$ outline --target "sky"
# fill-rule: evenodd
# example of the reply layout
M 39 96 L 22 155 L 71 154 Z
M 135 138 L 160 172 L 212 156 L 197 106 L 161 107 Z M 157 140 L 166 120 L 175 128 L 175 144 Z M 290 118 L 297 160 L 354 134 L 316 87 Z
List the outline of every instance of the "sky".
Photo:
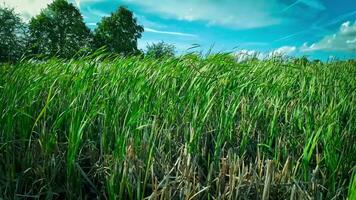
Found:
M 86 23 L 91 29 L 95 29 L 97 23 L 103 16 L 108 16 L 120 6 L 124 5 L 134 12 L 139 24 L 143 25 L 145 29 L 143 36 L 138 42 L 139 49 L 145 49 L 147 45 L 162 41 L 175 45 L 179 54 L 186 52 L 192 47 L 199 45 L 195 50 L 221 52 L 245 53 L 249 54 L 259 52 L 261 56 L 275 53 L 293 56 L 300 56 L 305 55 L 312 59 L 320 59 L 325 60 L 332 57 L 343 59 L 356 58 L 356 0 L 68 0 L 80 9 Z M 0 0 L 0 2 L 12 7 L 27 20 L 41 11 L 51 0 Z

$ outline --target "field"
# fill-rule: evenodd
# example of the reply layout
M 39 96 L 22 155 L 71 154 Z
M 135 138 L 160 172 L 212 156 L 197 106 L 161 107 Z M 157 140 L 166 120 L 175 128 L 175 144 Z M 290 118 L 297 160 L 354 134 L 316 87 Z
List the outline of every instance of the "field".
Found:
M 158 59 L 142 58 L 117 58 L 101 56 L 86 57 L 75 60 L 52 59 L 45 61 L 30 60 L 15 64 L 1 64 L 0 70 L 0 199 L 64 199 L 144 199 L 352 199 L 356 198 L 356 63 L 352 61 L 335 61 L 326 63 L 285 60 L 278 58 L 263 61 L 253 60 L 237 63 L 229 55 L 219 54 L 203 57 L 192 54 L 176 58 Z

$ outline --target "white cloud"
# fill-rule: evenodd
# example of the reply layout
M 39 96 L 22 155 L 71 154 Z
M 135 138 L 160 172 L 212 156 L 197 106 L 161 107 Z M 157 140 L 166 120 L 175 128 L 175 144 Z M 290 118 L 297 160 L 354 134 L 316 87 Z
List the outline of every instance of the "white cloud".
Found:
M 106 1 L 104 0 L 69 0 L 69 2 L 75 3 L 75 4 L 78 8 L 82 7 L 80 6 L 86 3 L 93 3 L 102 1 Z
M 15 9 L 15 12 L 19 13 L 23 18 L 23 19 L 27 21 L 28 20 L 32 17 L 40 13 L 40 11 L 53 1 L 54 0 L 0 0 L 0 4 L 5 4 L 5 5 Z
M 32 17 L 39 14 L 41 10 L 47 7 L 47 5 L 53 2 L 53 0 L 0 0 L 0 5 L 4 5 L 15 9 L 15 13 L 16 12 L 21 15 L 22 18 L 27 21 Z M 79 9 L 81 4 L 82 5 L 86 3 L 91 3 L 103 1 L 104 0 L 68 0 L 68 2 L 72 3 L 78 7 Z M 96 10 L 95 9 L 93 14 L 99 15 L 98 14 L 104 15 L 105 13 Z
M 352 40 L 347 40 L 346 42 L 347 44 L 351 44 L 356 43 L 356 38 Z
M 97 26 L 97 23 L 94 22 L 90 22 L 86 24 L 89 26 Z
M 345 22 L 341 25 L 340 30 L 341 34 L 343 35 L 347 35 L 356 36 L 356 22 L 355 20 L 354 24 L 350 23 L 350 21 L 346 21 L 348 22 Z
M 283 46 L 279 48 L 274 50 L 274 51 L 271 52 L 272 55 L 289 55 L 295 52 L 297 48 L 294 46 Z
M 256 58 L 260 60 L 266 59 L 277 56 L 285 56 L 292 55 L 296 52 L 297 48 L 294 46 L 283 46 L 281 47 L 276 49 L 268 52 L 260 52 L 256 50 L 250 50 L 244 49 L 237 51 L 233 54 L 238 62 L 241 62 L 249 59 Z
M 277 24 L 284 20 L 281 16 L 275 16 L 282 7 L 276 0 L 271 0 L 267 1 L 263 0 L 246 1 L 226 0 L 222 1 L 210 0 L 201 1 L 203 0 L 123 0 L 124 2 L 134 4 L 142 7 L 149 12 L 157 13 L 164 17 L 188 21 L 201 21 L 208 22 L 209 24 L 226 26 L 237 29 L 262 27 Z
M 308 45 L 308 43 L 304 43 L 302 47 L 299 49 L 302 51 L 313 51 L 322 50 L 337 51 L 352 52 L 356 52 L 356 20 L 353 24 L 349 21 L 347 21 L 342 24 L 337 32 L 333 34 L 329 35 L 327 35 L 318 42 Z
M 151 32 L 154 33 L 163 34 L 174 35 L 179 36 L 194 37 L 198 37 L 197 35 L 186 33 L 178 32 L 166 31 L 162 31 L 150 28 L 145 28 L 146 33 L 147 32 Z
M 241 62 L 251 59 L 255 58 L 262 59 L 266 56 L 262 53 L 257 52 L 259 51 L 253 50 L 242 49 L 237 51 L 233 54 L 236 59 L 237 62 Z
M 80 8 L 80 0 L 75 0 L 75 3 L 78 8 Z

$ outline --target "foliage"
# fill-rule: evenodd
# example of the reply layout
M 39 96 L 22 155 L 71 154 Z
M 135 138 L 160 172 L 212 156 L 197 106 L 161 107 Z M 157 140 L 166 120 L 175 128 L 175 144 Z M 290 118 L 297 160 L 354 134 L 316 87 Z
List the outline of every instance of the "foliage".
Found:
M 14 10 L 9 8 L 0 6 L 0 62 L 9 61 L 15 61 L 21 57 L 25 53 L 26 39 L 27 34 L 25 25 L 20 18 L 14 11 Z
M 345 199 L 354 197 L 355 175 L 352 175 L 355 164 L 356 102 L 355 80 L 356 67 L 349 62 L 341 62 L 320 64 L 306 63 L 296 64 L 291 61 L 267 60 L 256 62 L 237 63 L 230 57 L 223 54 L 200 58 L 194 55 L 165 59 L 122 57 L 106 60 L 101 56 L 66 61 L 53 59 L 43 62 L 24 62 L 9 66 L 0 65 L 0 167 L 0 198 L 11 199 L 15 197 L 35 197 L 39 199 L 150 199 L 259 199 L 268 193 L 271 199 Z
M 73 4 L 69 3 L 65 0 L 55 0 L 37 16 L 31 19 L 29 26 L 30 34 L 30 47 L 33 54 L 39 54 L 47 56 L 56 56 L 66 58 L 70 58 L 83 48 L 88 50 L 90 39 L 90 30 L 87 28 L 79 11 Z
M 303 57 L 297 58 L 294 59 L 294 63 L 300 65 L 305 66 L 309 63 L 310 63 L 309 59 L 305 56 L 301 56 Z
M 147 56 L 157 58 L 161 58 L 174 57 L 175 55 L 175 46 L 170 44 L 168 44 L 162 41 L 162 42 L 150 44 L 151 45 L 147 45 L 147 49 L 146 54 Z
M 109 52 L 115 53 L 123 55 L 130 55 L 138 53 L 137 44 L 137 39 L 141 38 L 141 35 L 144 30 L 142 26 L 137 24 L 137 19 L 134 17 L 132 12 L 126 8 L 121 6 L 113 13 L 109 17 L 105 17 L 99 22 L 97 27 L 94 32 L 94 42 L 97 48 L 105 46 Z

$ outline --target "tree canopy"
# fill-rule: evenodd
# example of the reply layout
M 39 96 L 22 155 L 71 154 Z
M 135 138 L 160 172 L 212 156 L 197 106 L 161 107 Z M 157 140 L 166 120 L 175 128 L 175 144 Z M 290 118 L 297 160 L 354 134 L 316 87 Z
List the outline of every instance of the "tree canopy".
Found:
M 137 40 L 141 37 L 144 30 L 143 26 L 137 24 L 137 19 L 134 17 L 132 12 L 125 7 L 121 6 L 118 10 L 113 13 L 108 17 L 104 17 L 101 22 L 99 22 L 97 27 L 94 32 L 94 37 L 95 45 L 97 48 L 105 46 L 109 52 L 116 53 L 124 55 L 130 55 L 138 53 Z
M 19 58 L 24 53 L 26 45 L 26 27 L 19 16 L 15 13 L 13 9 L 8 8 L 4 7 L 0 7 L 0 62 L 7 61 L 13 61 Z
M 66 0 L 55 0 L 50 4 L 36 16 L 31 19 L 28 24 L 23 22 L 18 14 L 16 14 L 12 8 L 4 8 L 0 7 L 0 62 L 12 60 L 16 60 L 27 52 L 27 56 L 34 56 L 38 55 L 52 57 L 71 58 L 79 53 L 90 53 L 101 47 L 105 47 L 106 51 L 126 56 L 141 53 L 137 46 L 137 40 L 141 37 L 144 30 L 143 26 L 139 25 L 132 12 L 125 7 L 121 6 L 114 12 L 110 16 L 102 18 L 96 29 L 92 31 L 87 27 L 79 10 L 71 3 Z
M 37 16 L 31 19 L 29 26 L 30 36 L 30 46 L 32 53 L 53 56 L 57 56 L 67 58 L 71 57 L 81 49 L 89 47 L 90 31 L 85 24 L 82 16 L 78 9 L 73 4 L 69 3 L 65 0 L 55 0 Z
M 174 57 L 175 53 L 175 46 L 170 44 L 168 44 L 162 41 L 162 42 L 155 43 L 147 46 L 147 48 L 146 55 L 152 57 L 157 58 L 170 57 Z

